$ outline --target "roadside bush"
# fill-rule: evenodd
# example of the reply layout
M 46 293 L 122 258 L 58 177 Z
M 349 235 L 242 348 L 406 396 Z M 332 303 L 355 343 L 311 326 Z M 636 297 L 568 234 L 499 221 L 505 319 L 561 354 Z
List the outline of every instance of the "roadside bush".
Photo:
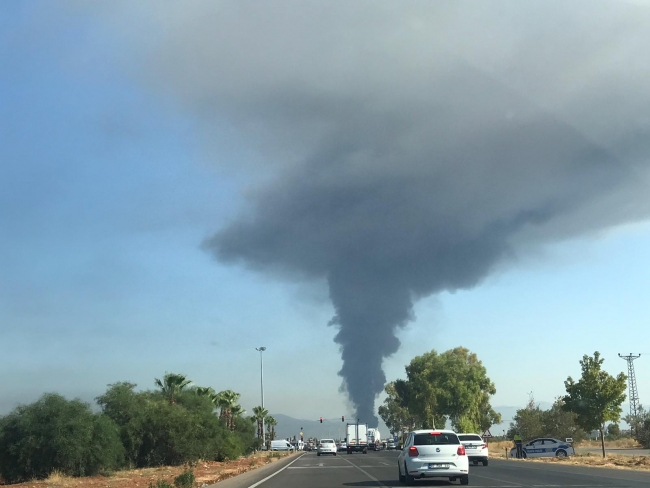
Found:
M 104 414 L 115 422 L 119 427 L 119 435 L 125 451 L 125 461 L 128 466 L 144 466 L 139 461 L 141 448 L 143 440 L 143 425 L 146 417 L 148 404 L 152 395 L 148 393 L 137 393 L 133 390 L 137 385 L 125 382 L 108 385 L 108 390 L 96 399 Z
M 35 478 L 43 479 L 56 470 L 65 475 L 72 476 L 92 475 L 104 470 L 109 470 L 119 467 L 123 460 L 124 450 L 119 437 L 117 425 L 105 415 L 92 413 L 89 405 L 78 400 L 69 401 L 57 394 L 46 394 L 33 404 L 18 407 L 11 413 L 0 420 L 0 475 L 8 482 L 13 483 Z
M 641 444 L 644 449 L 650 449 L 650 415 L 646 414 L 645 417 L 640 420 L 637 425 L 637 429 L 635 433 L 636 440 Z
M 174 486 L 177 488 L 193 488 L 195 481 L 195 476 L 192 470 L 188 470 L 177 476 L 174 480 Z
M 626 416 L 625 420 L 632 427 L 635 439 L 644 449 L 650 449 L 650 412 L 646 411 L 643 406 L 640 406 L 636 417 Z
M 174 488 L 173 486 L 166 482 L 162 480 L 159 480 L 155 483 L 151 482 L 148 488 Z

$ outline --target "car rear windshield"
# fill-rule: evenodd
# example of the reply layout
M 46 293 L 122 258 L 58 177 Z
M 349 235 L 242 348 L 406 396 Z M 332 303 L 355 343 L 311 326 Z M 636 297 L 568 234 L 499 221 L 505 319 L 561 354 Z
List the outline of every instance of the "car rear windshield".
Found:
M 458 436 L 460 440 L 461 441 L 483 441 L 481 437 L 477 435 L 460 435 Z
M 433 435 L 433 434 L 427 433 L 422 434 L 415 434 L 414 439 L 414 445 L 418 446 L 431 445 L 441 445 L 460 444 L 459 440 L 456 434 L 452 433 L 442 433 Z
M 325 439 L 321 440 L 322 445 L 323 444 L 328 443 L 333 443 L 335 442 L 331 439 Z

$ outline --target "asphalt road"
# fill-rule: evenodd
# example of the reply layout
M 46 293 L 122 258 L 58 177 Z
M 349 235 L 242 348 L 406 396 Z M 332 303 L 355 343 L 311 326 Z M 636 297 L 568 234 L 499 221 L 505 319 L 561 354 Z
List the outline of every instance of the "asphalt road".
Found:
M 365 455 L 356 453 L 349 455 L 341 453 L 336 456 L 318 456 L 314 453 L 304 453 L 214 485 L 215 488 L 300 488 L 399 487 L 403 486 L 397 479 L 397 451 L 371 452 Z M 542 464 L 523 461 L 492 459 L 487 467 L 470 465 L 470 485 L 494 488 L 515 488 L 519 487 L 536 488 L 641 488 L 650 488 L 650 473 L 636 471 Z M 459 486 L 458 482 L 452 483 L 445 480 L 427 480 L 416 482 L 416 486 Z

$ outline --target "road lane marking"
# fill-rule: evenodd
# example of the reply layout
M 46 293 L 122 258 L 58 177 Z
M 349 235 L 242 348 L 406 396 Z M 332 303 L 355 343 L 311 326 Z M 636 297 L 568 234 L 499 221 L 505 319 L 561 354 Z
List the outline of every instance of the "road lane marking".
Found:
M 389 488 L 380 481 L 365 470 L 359 466 L 356 465 L 348 460 L 344 458 L 342 458 L 343 460 L 347 462 L 352 466 L 359 470 L 360 471 L 373 481 L 377 483 L 379 487 Z
M 481 475 L 473 474 L 470 470 L 470 477 L 475 477 L 482 478 L 503 483 L 509 483 L 508 487 L 509 486 L 528 486 L 521 483 L 513 482 L 512 482 L 505 480 L 489 477 Z
M 379 461 L 379 463 L 384 465 L 387 466 L 391 466 L 387 463 L 386 463 Z
M 260 485 L 278 474 L 283 471 L 303 457 L 306 454 L 301 454 L 300 456 L 285 466 L 263 479 L 248 487 L 249 488 L 254 488 Z
M 330 465 L 326 466 L 297 466 L 289 467 L 288 469 L 292 470 L 299 469 L 339 469 L 337 468 L 348 469 L 352 467 L 350 466 L 334 465 Z

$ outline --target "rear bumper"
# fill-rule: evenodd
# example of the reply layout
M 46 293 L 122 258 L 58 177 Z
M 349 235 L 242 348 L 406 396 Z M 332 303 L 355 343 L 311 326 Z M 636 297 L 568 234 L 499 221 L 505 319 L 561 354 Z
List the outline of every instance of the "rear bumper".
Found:
M 468 475 L 468 470 L 461 470 L 457 468 L 449 469 L 438 469 L 426 470 L 422 469 L 417 471 L 417 472 L 409 470 L 408 475 L 412 476 L 416 478 L 433 478 L 435 477 L 440 478 L 459 477 Z
M 453 459 L 447 459 L 419 461 L 415 461 L 406 465 L 408 471 L 408 475 L 418 478 L 423 477 L 458 477 L 468 475 L 469 469 L 469 462 L 467 458 L 457 458 Z M 454 464 L 446 468 L 435 468 L 429 469 L 428 466 L 429 462 L 434 463 L 447 463 Z
M 364 451 L 368 449 L 368 446 L 366 445 L 351 445 L 353 446 L 348 445 L 346 450 L 350 452 L 360 452 Z
M 488 456 L 486 455 L 468 455 L 468 460 L 471 461 L 484 461 L 488 460 Z

